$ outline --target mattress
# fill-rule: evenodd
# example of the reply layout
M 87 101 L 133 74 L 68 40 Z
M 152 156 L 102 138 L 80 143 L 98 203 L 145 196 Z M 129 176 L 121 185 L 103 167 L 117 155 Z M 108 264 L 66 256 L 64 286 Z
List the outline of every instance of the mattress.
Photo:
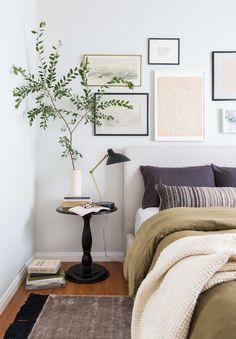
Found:
M 136 213 L 135 220 L 134 234 L 136 235 L 137 232 L 141 226 L 144 222 L 155 214 L 159 212 L 159 208 L 157 207 L 149 207 L 149 208 L 142 209 L 144 208 L 139 208 Z

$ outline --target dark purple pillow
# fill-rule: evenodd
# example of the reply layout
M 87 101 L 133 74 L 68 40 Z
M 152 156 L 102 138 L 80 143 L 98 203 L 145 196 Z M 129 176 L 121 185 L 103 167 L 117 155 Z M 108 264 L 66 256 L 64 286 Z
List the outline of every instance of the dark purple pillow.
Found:
M 213 164 L 211 164 L 212 168 L 214 173 L 216 186 L 221 187 L 236 187 L 236 168 L 232 167 L 219 167 Z
M 142 208 L 154 207 L 159 206 L 160 202 L 159 197 L 155 188 L 155 184 L 161 184 L 177 186 L 184 186 L 207 187 L 214 187 L 215 183 L 213 170 L 211 166 L 207 164 L 207 166 L 186 167 L 178 168 L 169 168 L 149 166 L 139 166 L 143 177 L 144 182 L 145 190 L 142 203 Z

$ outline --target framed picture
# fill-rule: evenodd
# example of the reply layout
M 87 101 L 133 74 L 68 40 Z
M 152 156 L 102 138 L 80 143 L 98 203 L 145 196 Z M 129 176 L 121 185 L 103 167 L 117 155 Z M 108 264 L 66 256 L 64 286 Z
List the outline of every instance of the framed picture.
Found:
M 222 121 L 223 133 L 236 133 L 236 109 L 226 109 L 222 110 Z
M 212 100 L 217 101 L 231 101 L 236 100 L 236 51 L 213 51 L 212 54 Z
M 149 38 L 148 41 L 148 64 L 163 65 L 179 65 L 180 63 L 180 39 L 178 38 Z
M 94 123 L 94 135 L 97 136 L 147 136 L 149 133 L 148 105 L 149 105 L 148 101 L 149 96 L 148 93 L 107 93 L 102 95 L 102 100 L 106 101 L 114 99 L 118 99 L 128 101 L 133 106 L 132 110 L 127 108 L 118 106 L 111 106 L 103 110 L 103 113 L 108 114 L 113 116 L 114 120 L 103 120 L 101 126 L 97 126 Z M 95 93 L 95 103 L 96 101 L 96 96 L 100 94 Z
M 155 71 L 155 140 L 166 141 L 201 141 L 205 139 L 204 114 L 204 73 L 163 73 Z
M 125 80 L 130 81 L 134 84 L 135 87 L 141 86 L 142 55 L 107 55 L 91 54 L 87 54 L 83 57 L 87 57 L 89 62 L 88 84 L 90 86 L 100 86 L 104 85 L 115 77 L 121 77 Z M 124 86 L 123 84 L 111 85 L 114 86 Z

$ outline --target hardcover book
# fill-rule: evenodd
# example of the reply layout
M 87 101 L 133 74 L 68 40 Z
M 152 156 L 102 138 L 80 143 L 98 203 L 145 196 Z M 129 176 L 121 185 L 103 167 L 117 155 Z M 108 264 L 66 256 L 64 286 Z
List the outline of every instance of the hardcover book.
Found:
M 51 283 L 57 282 L 60 283 L 64 283 L 65 281 L 65 277 L 64 270 L 61 268 L 58 273 L 59 274 L 45 276 L 45 275 L 38 277 L 32 277 L 31 274 L 29 274 L 27 275 L 26 284 L 29 285 L 39 285 Z
M 92 198 L 88 195 L 74 196 L 70 195 L 66 195 L 64 198 L 64 200 L 89 200 Z
M 28 273 L 51 273 L 56 274 L 58 271 L 61 265 L 61 261 L 60 260 L 50 259 L 34 259 L 28 266 Z
M 56 283 L 51 283 L 39 285 L 27 285 L 25 286 L 25 290 L 31 290 L 44 289 L 48 289 L 64 287 L 65 285 L 65 281 L 64 283 L 54 282 Z
M 37 279 L 41 279 L 45 277 L 45 278 L 49 278 L 51 277 L 53 278 L 58 277 L 63 275 L 63 276 L 65 275 L 64 271 L 62 267 L 61 266 L 56 274 L 52 273 L 40 273 L 42 272 L 36 273 L 28 273 L 28 274 L 30 277 L 30 279 L 36 278 Z
M 57 278 L 47 279 L 43 280 L 31 281 L 27 278 L 26 283 L 27 286 L 41 286 L 49 284 L 58 283 L 65 283 L 65 278 Z
M 103 206 L 93 206 L 90 208 L 86 208 L 79 206 L 75 206 L 77 207 L 70 208 L 69 211 L 79 215 L 82 216 L 87 215 L 85 214 L 89 214 L 93 212 L 97 213 L 98 212 L 102 210 L 109 210 L 111 209 Z

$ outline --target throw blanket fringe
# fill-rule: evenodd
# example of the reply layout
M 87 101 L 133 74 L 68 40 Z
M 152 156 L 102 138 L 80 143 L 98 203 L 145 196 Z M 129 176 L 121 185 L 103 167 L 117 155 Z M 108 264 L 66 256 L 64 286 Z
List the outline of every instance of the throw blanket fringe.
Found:
M 187 337 L 192 315 L 198 298 L 201 293 L 219 283 L 236 280 L 236 234 L 222 234 L 218 235 L 196 236 L 183 238 L 176 241 L 163 250 L 153 269 L 143 281 L 136 295 L 132 317 L 132 327 L 131 331 L 132 339 L 183 339 Z

